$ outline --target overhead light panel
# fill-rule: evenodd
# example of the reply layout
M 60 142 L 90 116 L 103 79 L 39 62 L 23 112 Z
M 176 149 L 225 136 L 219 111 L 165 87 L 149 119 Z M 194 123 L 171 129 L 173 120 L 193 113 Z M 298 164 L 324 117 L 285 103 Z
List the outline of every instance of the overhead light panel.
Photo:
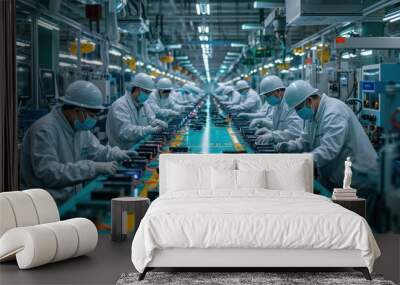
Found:
M 197 3 L 196 6 L 196 11 L 197 15 L 210 15 L 210 4 L 208 3 Z
M 361 50 L 360 54 L 363 56 L 369 56 L 373 54 L 373 51 L 371 50 Z
M 248 45 L 243 43 L 232 42 L 231 45 L 231 47 L 245 47 Z
M 110 49 L 109 52 L 109 54 L 119 57 L 123 54 L 119 51 L 115 49 Z
M 265 9 L 280 8 L 284 8 L 285 6 L 285 1 L 283 0 L 269 0 L 267 1 L 255 1 L 253 5 L 254 8 L 257 9 Z
M 176 56 L 175 59 L 180 60 L 187 60 L 190 58 L 187 56 Z
M 199 40 L 202 41 L 208 41 L 209 39 L 210 38 L 206 35 L 202 34 L 199 35 Z
M 241 28 L 243 29 L 241 30 L 259 30 L 263 28 L 262 25 L 258 24 L 248 23 L 246 24 L 242 24 Z
M 227 52 L 227 55 L 230 56 L 239 56 L 242 54 L 238 52 Z
M 181 49 L 182 48 L 182 44 L 170 44 L 172 45 L 167 45 L 166 48 L 171 50 L 172 49 Z
M 38 18 L 38 25 L 49 30 L 55 30 L 59 31 L 61 29 L 58 26 L 52 23 L 42 19 L 41 17 L 39 20 Z
M 384 16 L 383 21 L 384 21 L 394 22 L 400 20 L 400 10 L 394 10 L 396 11 L 391 11 Z
M 199 27 L 198 25 L 198 32 L 202 34 L 204 33 L 208 34 L 209 32 L 209 26 L 204 25 L 200 25 Z

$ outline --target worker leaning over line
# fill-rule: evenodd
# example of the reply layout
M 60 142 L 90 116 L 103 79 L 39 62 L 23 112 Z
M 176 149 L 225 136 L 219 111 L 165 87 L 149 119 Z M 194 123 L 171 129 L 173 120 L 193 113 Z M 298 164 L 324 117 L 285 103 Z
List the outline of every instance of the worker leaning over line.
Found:
M 256 144 L 261 145 L 274 144 L 298 138 L 299 137 L 303 127 L 303 121 L 296 113 L 294 109 L 290 109 L 283 99 L 285 90 L 285 86 L 280 78 L 274 75 L 270 75 L 263 79 L 260 84 L 260 95 L 263 96 L 268 103 L 273 108 L 272 115 L 272 126 L 258 129 L 255 134 L 257 135 Z
M 331 191 L 335 187 L 342 187 L 344 175 L 344 162 L 347 157 L 351 157 L 353 174 L 352 179 L 352 186 L 358 190 L 358 195 L 367 199 L 367 219 L 372 223 L 376 218 L 374 214 L 375 201 L 378 195 L 374 182 L 369 178 L 377 172 L 377 154 L 369 140 L 362 126 L 353 111 L 343 102 L 335 98 L 329 97 L 313 87 L 307 81 L 299 80 L 289 85 L 285 92 L 285 100 L 290 109 L 295 109 L 297 113 L 305 122 L 305 127 L 301 136 L 295 140 L 277 144 L 276 149 L 281 152 L 311 152 L 313 157 L 318 176 L 322 184 Z
M 174 103 L 174 102 L 170 95 L 173 89 L 173 85 L 170 79 L 166 78 L 162 78 L 158 80 L 156 86 L 156 90 L 152 91 L 147 102 L 150 106 L 155 114 L 157 118 L 161 119 L 166 121 L 173 117 L 179 116 L 179 111 L 183 111 L 184 107 L 182 107 Z
M 146 102 L 154 88 L 154 83 L 150 76 L 143 73 L 139 73 L 134 78 L 132 83 L 128 84 L 125 95 L 120 98 L 113 103 L 108 113 L 106 125 L 106 132 L 110 146 L 117 146 L 123 149 L 129 149 L 141 139 L 148 135 L 160 132 L 168 127 L 168 124 L 162 120 L 156 119 L 155 115 L 150 106 Z
M 251 113 L 255 112 L 259 110 L 261 106 L 261 101 L 260 97 L 256 91 L 251 88 L 247 81 L 244 80 L 240 80 L 236 83 L 235 87 L 236 91 L 240 94 L 241 98 L 240 104 L 236 105 L 232 105 L 228 106 L 228 107 L 230 111 L 247 112 Z
M 97 119 L 96 114 L 104 109 L 102 103 L 103 97 L 99 89 L 92 82 L 78 80 L 68 86 L 65 96 L 60 98 L 63 103 L 53 108 L 50 113 L 41 118 L 30 127 L 24 137 L 22 145 L 21 182 L 23 189 L 34 188 L 42 188 L 48 190 L 57 201 L 65 199 L 78 192 L 82 187 L 82 182 L 92 179 L 96 176 L 102 174 L 111 175 L 115 173 L 118 167 L 117 161 L 128 159 L 137 153 L 120 150 L 120 148 L 102 145 L 90 130 L 96 125 Z

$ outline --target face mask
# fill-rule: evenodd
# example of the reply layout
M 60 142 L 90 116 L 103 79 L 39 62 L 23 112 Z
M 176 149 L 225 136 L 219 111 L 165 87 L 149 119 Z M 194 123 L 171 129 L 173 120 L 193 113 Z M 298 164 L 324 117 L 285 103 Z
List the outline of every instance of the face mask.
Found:
M 144 93 L 146 92 L 141 91 L 138 96 L 137 99 L 140 104 L 142 104 L 148 99 L 149 95 L 150 94 Z
M 311 107 L 309 107 L 305 105 L 304 107 L 297 111 L 298 116 L 304 120 L 312 120 L 314 115 L 314 112 Z
M 84 121 L 85 122 L 81 122 L 77 117 L 74 121 L 74 129 L 77 131 L 86 131 L 91 129 L 96 125 L 97 121 L 97 120 L 89 116 L 87 116 Z
M 241 91 L 240 94 L 242 97 L 246 96 L 247 94 L 247 92 L 245 92 Z
M 274 95 L 271 95 L 266 97 L 266 101 L 272 106 L 274 106 L 280 104 L 281 101 L 282 100 Z

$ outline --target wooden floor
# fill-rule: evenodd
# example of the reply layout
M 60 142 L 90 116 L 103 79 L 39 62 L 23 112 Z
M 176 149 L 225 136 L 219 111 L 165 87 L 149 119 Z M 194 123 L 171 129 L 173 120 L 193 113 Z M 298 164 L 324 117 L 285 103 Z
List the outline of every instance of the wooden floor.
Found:
M 0 265 L 0 285 L 23 284 L 115 284 L 121 274 L 125 272 L 133 272 L 134 268 L 131 262 L 130 253 L 131 241 L 127 241 L 119 243 L 111 242 L 109 235 L 100 235 L 99 242 L 96 250 L 87 256 L 80 257 L 28 270 L 19 270 L 15 262 L 4 263 Z M 400 283 L 400 235 L 377 235 L 376 238 L 382 253 L 382 257 L 377 260 L 375 265 L 374 272 L 383 274 L 385 278 L 393 281 L 398 284 Z

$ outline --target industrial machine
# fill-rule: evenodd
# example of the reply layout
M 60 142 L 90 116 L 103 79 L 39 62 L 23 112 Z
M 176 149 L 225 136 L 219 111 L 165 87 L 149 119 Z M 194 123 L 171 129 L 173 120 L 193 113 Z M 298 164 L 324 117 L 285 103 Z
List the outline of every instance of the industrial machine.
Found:
M 379 146 L 381 143 L 381 134 L 391 132 L 393 128 L 391 122 L 391 116 L 400 105 L 400 80 L 399 76 L 400 72 L 400 64 L 376 64 L 364 66 L 362 70 L 361 80 L 359 84 L 359 98 L 362 102 L 362 108 L 360 116 L 360 120 L 364 127 L 371 141 L 375 146 Z

